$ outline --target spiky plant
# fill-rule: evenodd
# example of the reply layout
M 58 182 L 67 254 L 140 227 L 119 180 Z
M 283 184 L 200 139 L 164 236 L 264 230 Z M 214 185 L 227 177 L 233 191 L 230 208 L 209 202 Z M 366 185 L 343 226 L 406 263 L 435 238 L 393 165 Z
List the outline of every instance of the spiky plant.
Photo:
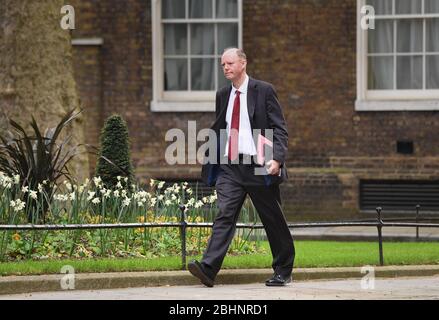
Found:
M 82 111 L 71 110 L 62 118 L 55 128 L 48 128 L 43 134 L 33 115 L 30 124 L 33 132 L 30 136 L 18 123 L 11 119 L 8 120 L 12 128 L 3 135 L 0 135 L 0 170 L 11 176 L 19 175 L 22 187 L 27 186 L 32 190 L 44 189 L 45 195 L 41 203 L 34 199 L 28 199 L 30 205 L 27 211 L 29 221 L 36 223 L 35 217 L 41 218 L 45 223 L 45 216 L 47 208 L 53 194 L 54 187 L 57 183 L 60 177 L 64 176 L 68 180 L 73 181 L 73 177 L 69 171 L 68 165 L 71 160 L 80 153 L 77 149 L 82 145 L 69 146 L 68 144 L 72 136 L 68 135 L 62 142 L 57 142 L 63 129 L 79 116 Z

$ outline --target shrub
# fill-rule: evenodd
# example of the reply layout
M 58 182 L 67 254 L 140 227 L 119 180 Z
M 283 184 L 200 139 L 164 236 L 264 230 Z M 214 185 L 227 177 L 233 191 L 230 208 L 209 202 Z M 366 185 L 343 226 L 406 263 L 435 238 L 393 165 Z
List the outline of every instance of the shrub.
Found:
M 133 180 L 133 169 L 130 157 L 128 128 L 125 122 L 120 115 L 113 115 L 106 120 L 104 127 L 101 133 L 99 157 L 97 162 L 96 171 L 96 176 L 101 178 L 104 184 L 108 188 L 113 188 L 117 185 L 118 181 L 117 177 L 122 175 L 128 178 L 127 185 L 130 186 Z

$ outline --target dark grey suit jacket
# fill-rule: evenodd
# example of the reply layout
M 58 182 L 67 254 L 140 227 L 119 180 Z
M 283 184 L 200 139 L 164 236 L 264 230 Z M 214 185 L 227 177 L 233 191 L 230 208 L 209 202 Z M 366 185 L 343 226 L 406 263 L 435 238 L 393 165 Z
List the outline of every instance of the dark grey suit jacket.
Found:
M 262 135 L 265 135 L 265 129 L 273 129 L 273 159 L 281 162 L 281 177 L 270 176 L 265 179 L 266 184 L 278 184 L 285 180 L 288 176 L 285 164 L 285 159 L 287 154 L 288 140 L 288 134 L 285 121 L 277 95 L 272 85 L 266 82 L 250 78 L 249 80 L 247 96 L 247 104 L 250 123 L 252 129 L 260 129 Z M 220 170 L 219 165 L 220 155 L 223 155 L 225 150 L 220 150 L 220 129 L 226 129 L 226 116 L 229 98 L 233 87 L 229 85 L 216 92 L 216 120 L 210 129 L 214 130 L 218 139 L 217 148 L 217 163 L 205 163 L 202 168 L 202 178 L 203 182 L 210 186 L 215 185 L 216 179 Z

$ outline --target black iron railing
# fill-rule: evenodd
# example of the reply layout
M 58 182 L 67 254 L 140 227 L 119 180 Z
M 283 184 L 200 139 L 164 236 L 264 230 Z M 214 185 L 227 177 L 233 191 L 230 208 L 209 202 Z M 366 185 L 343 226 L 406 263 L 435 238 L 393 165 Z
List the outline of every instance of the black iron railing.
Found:
M 72 230 L 115 229 L 150 228 L 174 228 L 176 227 L 180 229 L 181 243 L 182 269 L 186 270 L 186 261 L 187 255 L 186 244 L 187 228 L 212 228 L 214 223 L 191 223 L 186 221 L 185 206 L 180 206 L 180 222 L 150 223 L 129 223 L 107 224 L 79 224 L 57 225 L 36 225 L 32 224 L 20 225 L 0 225 L 0 231 L 43 231 L 66 230 Z M 416 227 L 416 239 L 419 240 L 419 228 L 439 228 L 439 223 L 424 223 L 419 221 L 425 219 L 420 217 L 420 206 L 416 205 L 416 218 L 390 218 L 385 221 L 382 220 L 382 207 L 376 207 L 377 219 L 375 219 L 328 222 L 294 223 L 288 223 L 289 229 L 299 228 L 332 227 L 355 227 L 359 226 L 368 227 L 376 227 L 378 235 L 377 237 L 379 248 L 379 256 L 380 266 L 384 265 L 383 241 L 382 230 L 385 227 Z M 238 229 L 262 229 L 265 227 L 261 224 L 252 224 L 236 223 Z M 438 220 L 438 218 L 432 217 L 427 220 Z M 414 220 L 416 222 L 400 222 Z

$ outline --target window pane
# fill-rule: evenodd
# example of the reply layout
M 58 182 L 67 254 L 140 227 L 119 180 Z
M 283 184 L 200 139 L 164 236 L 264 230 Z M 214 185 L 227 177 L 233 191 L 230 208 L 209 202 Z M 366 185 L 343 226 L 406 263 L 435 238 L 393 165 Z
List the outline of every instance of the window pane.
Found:
M 165 19 L 185 18 L 185 0 L 163 0 L 162 3 L 162 17 Z
M 397 89 L 422 89 L 422 56 L 398 56 L 397 59 Z
M 439 52 L 439 19 L 435 18 L 437 19 L 426 19 L 426 48 L 427 52 Z
M 369 57 L 368 62 L 368 88 L 372 90 L 381 90 L 385 89 L 390 90 L 394 87 L 393 83 L 394 67 L 393 61 L 394 57 Z
M 238 16 L 238 9 L 237 0 L 216 0 L 216 17 L 219 18 L 237 18 Z
M 189 6 L 190 18 L 212 18 L 212 0 L 189 0 Z
M 165 42 L 164 49 L 165 55 L 178 54 L 187 54 L 187 24 L 164 24 L 164 29 L 165 35 L 164 42 Z
M 396 14 L 418 14 L 422 13 L 422 0 L 395 0 L 395 6 Z
M 165 59 L 165 67 L 164 82 L 164 86 L 165 90 L 188 90 L 188 86 L 187 82 L 188 78 L 187 69 L 187 59 Z
M 200 59 L 196 58 L 191 60 L 191 80 L 192 90 L 215 90 L 215 84 L 214 63 L 214 59 L 200 58 Z
M 422 20 L 406 20 L 405 19 L 397 21 L 397 52 L 422 52 L 423 50 L 422 42 L 423 36 L 423 25 Z
M 428 13 L 439 13 L 439 1 L 437 0 L 425 0 L 425 12 Z
M 388 15 L 392 14 L 392 0 L 368 0 L 367 3 L 369 5 L 374 7 L 375 13 L 377 15 Z
M 426 88 L 429 89 L 439 89 L 439 55 L 436 55 L 432 56 L 426 56 L 426 73 L 427 83 Z
M 394 25 L 393 21 L 385 20 L 375 20 L 375 29 L 368 29 L 368 49 L 369 53 L 393 53 L 393 33 L 394 35 L 393 29 Z
M 224 49 L 230 47 L 238 47 L 238 24 L 236 23 L 231 23 L 225 24 L 218 24 L 218 44 L 217 48 L 218 50 L 217 54 L 222 54 Z
M 191 54 L 214 54 L 214 24 L 191 24 L 190 29 L 191 27 Z
M 218 70 L 218 89 L 219 89 L 230 84 L 230 81 L 225 78 L 222 66 L 221 65 L 221 59 L 218 59 L 218 65 L 219 69 Z

